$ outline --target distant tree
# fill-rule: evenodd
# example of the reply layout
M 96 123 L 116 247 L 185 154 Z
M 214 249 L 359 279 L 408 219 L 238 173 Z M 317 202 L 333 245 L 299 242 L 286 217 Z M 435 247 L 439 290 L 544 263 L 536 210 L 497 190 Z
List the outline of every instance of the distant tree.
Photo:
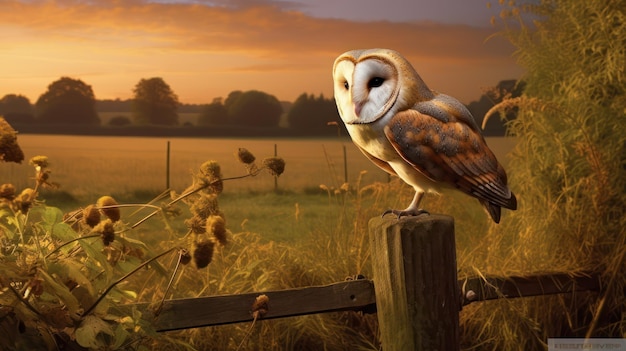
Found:
M 282 111 L 282 107 L 277 98 L 261 91 L 252 90 L 244 92 L 235 92 L 230 94 L 225 103 L 232 123 L 237 124 L 256 127 L 274 127 L 278 125 Z
M 307 130 L 313 133 L 332 131 L 327 124 L 330 122 L 341 122 L 334 99 L 327 99 L 321 94 L 317 97 L 303 93 L 296 100 L 287 114 L 287 118 L 290 128 L 302 130 Z
M 3 97 L 0 101 L 0 113 L 10 124 L 23 123 L 32 123 L 34 120 L 34 110 L 32 105 L 27 97 L 21 95 L 9 94 Z
M 173 92 L 168 84 L 162 78 L 157 77 L 148 79 L 141 79 L 134 89 L 134 97 L 132 106 L 133 118 L 137 124 L 175 125 L 178 124 L 178 116 L 177 111 L 179 104 L 177 95 Z
M 228 123 L 228 111 L 222 102 L 222 98 L 215 98 L 212 103 L 205 106 L 198 118 L 198 125 L 223 125 Z
M 243 93 L 242 91 L 236 90 L 238 91 L 233 91 L 229 93 L 229 94 L 223 103 L 228 112 L 234 103 Z
M 95 109 L 95 97 L 92 88 L 79 79 L 75 79 L 63 77 L 48 86 L 48 90 L 42 95 L 41 95 L 36 103 L 36 115 L 38 120 L 45 123 L 95 124 L 99 124 L 100 120 Z
M 127 117 L 122 115 L 118 115 L 110 119 L 108 123 L 111 126 L 126 126 L 131 124 L 131 120 Z
M 130 112 L 132 109 L 132 100 L 130 99 L 122 100 L 118 98 L 111 100 L 113 99 L 97 100 L 96 103 L 96 108 L 97 112 Z

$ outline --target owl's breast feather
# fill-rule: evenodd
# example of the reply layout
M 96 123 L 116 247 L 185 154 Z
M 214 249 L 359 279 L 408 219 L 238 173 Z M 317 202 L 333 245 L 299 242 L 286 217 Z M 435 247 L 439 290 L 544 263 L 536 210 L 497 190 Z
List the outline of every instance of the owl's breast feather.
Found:
M 396 160 L 401 158 L 395 150 L 385 135 L 383 129 L 378 127 L 375 122 L 370 124 L 360 124 L 346 125 L 348 131 L 354 143 L 373 156 L 381 160 L 388 162 Z

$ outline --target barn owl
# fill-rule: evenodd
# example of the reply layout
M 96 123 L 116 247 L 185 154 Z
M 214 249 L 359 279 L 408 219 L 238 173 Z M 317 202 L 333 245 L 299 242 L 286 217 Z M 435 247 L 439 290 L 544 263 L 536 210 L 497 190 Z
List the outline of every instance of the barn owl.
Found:
M 350 50 L 336 58 L 333 68 L 334 95 L 339 113 L 354 143 L 372 162 L 385 171 L 400 178 L 415 189 L 415 195 L 409 206 L 403 210 L 387 210 L 383 215 L 392 213 L 398 216 L 414 216 L 427 212 L 419 207 L 425 192 L 439 192 L 444 188 L 457 189 L 478 199 L 494 221 L 499 224 L 502 207 L 515 210 L 517 206 L 516 198 L 507 185 L 506 173 L 488 146 L 471 114 L 464 105 L 453 97 L 430 90 L 408 61 L 396 51 L 385 49 Z

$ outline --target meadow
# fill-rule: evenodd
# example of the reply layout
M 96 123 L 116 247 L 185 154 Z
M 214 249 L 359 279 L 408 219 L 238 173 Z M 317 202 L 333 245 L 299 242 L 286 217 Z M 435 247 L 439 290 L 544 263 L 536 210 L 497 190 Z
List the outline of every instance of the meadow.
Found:
M 49 158 L 54 179 L 61 186 L 60 190 L 82 200 L 87 196 L 114 191 L 118 194 L 138 192 L 161 192 L 166 186 L 166 148 L 170 142 L 170 188 L 181 189 L 189 184 L 191 174 L 203 161 L 214 160 L 220 163 L 224 177 L 232 177 L 245 174 L 245 170 L 235 157 L 238 148 L 248 148 L 259 160 L 274 155 L 275 151 L 286 161 L 286 171 L 278 180 L 278 188 L 284 191 L 301 192 L 324 185 L 338 188 L 345 182 L 354 182 L 363 170 L 367 172 L 363 177 L 363 182 L 367 184 L 378 181 L 388 181 L 388 176 L 366 159 L 348 139 L 252 139 L 172 138 L 108 137 L 48 135 L 19 135 L 18 141 L 27 160 L 36 155 L 44 155 Z M 0 170 L 0 181 L 11 180 L 18 189 L 29 185 L 33 171 L 26 161 L 21 164 L 5 164 Z M 229 184 L 227 192 L 261 192 L 274 190 L 274 179 L 267 177 L 258 177 Z M 502 164 L 506 163 L 506 155 L 515 144 L 515 138 L 488 138 L 488 143 Z M 346 156 L 347 176 L 344 167 L 344 147 Z
M 37 224 L 25 251 L 39 258 L 40 248 L 32 243 L 61 233 L 59 229 L 49 230 L 38 218 L 55 218 L 68 228 L 76 216 L 104 195 L 113 196 L 121 205 L 121 220 L 115 224 L 115 241 L 107 246 L 95 228 L 72 225 L 80 232 L 62 238 L 82 248 L 55 262 L 71 268 L 58 274 L 76 278 L 101 291 L 122 275 L 138 270 L 107 295 L 101 310 L 114 314 L 118 305 L 140 301 L 157 302 L 164 298 L 180 298 L 274 290 L 334 283 L 358 275 L 372 277 L 367 223 L 386 209 L 406 207 L 414 191 L 396 177 L 390 177 L 372 165 L 348 139 L 246 139 L 102 137 L 34 135 L 19 135 L 18 140 L 27 160 L 38 155 L 48 156 L 49 182 L 60 184 L 56 189 L 42 188 L 38 199 L 53 207 L 39 208 L 25 218 Z M 125 317 L 126 322 L 118 324 L 115 339 L 107 339 L 105 329 L 93 344 L 94 348 L 114 344 L 113 349 L 126 349 L 127 343 L 137 343 L 137 350 L 212 350 L 235 349 L 241 344 L 245 350 L 378 350 L 376 315 L 345 312 L 265 321 L 253 329 L 245 323 L 156 334 L 152 334 L 148 324 L 139 329 L 131 323 L 143 323 L 141 316 Z M 166 148 L 170 144 L 170 188 L 178 195 L 193 185 L 193 176 L 208 159 L 219 162 L 225 185 L 213 210 L 223 213 L 228 233 L 226 245 L 215 246 L 209 266 L 203 268 L 196 262 L 176 270 L 184 249 L 196 259 L 199 246 L 206 234 L 195 234 L 190 223 L 203 195 L 168 206 L 172 195 L 165 191 Z M 478 202 L 460 193 L 446 192 L 442 196 L 428 195 L 422 204 L 433 213 L 445 213 L 455 217 L 455 224 L 459 277 L 474 276 L 476 267 L 490 269 L 479 248 L 488 232 L 490 221 Z M 241 146 L 256 155 L 257 164 L 276 153 L 285 160 L 285 170 L 277 180 L 265 170 L 253 177 L 227 180 L 247 175 L 249 171 L 234 155 Z M 36 184 L 35 168 L 26 161 L 21 164 L 1 164 L 0 183 L 12 183 L 18 191 Z M 507 154 L 518 141 L 512 138 L 489 138 L 488 142 L 501 161 L 506 164 Z M 89 264 L 97 278 L 90 284 L 72 267 Z M 155 269 L 140 269 L 143 264 L 163 255 Z M 154 211 L 154 205 L 166 210 L 144 222 L 145 216 Z M 87 319 L 75 332 L 89 331 Z M 467 334 L 465 342 L 471 344 L 472 334 Z M 92 299 L 99 294 L 95 289 Z M 160 194 L 166 195 L 153 201 Z
M 392 179 L 365 158 L 349 139 L 246 139 L 107 137 L 44 135 L 19 135 L 18 140 L 27 160 L 36 155 L 44 155 L 49 158 L 52 182 L 59 184 L 58 189 L 44 190 L 42 196 L 48 204 L 68 211 L 94 202 L 99 196 L 110 195 L 123 202 L 147 202 L 166 189 L 166 144 L 170 142 L 170 189 L 180 192 L 192 183 L 192 175 L 204 161 L 213 160 L 219 162 L 224 178 L 246 175 L 246 170 L 234 155 L 240 147 L 250 150 L 259 161 L 276 153 L 286 161 L 285 171 L 276 181 L 269 173 L 226 182 L 220 202 L 234 230 L 247 230 L 259 233 L 272 240 L 290 241 L 307 231 L 306 226 L 332 223 L 337 211 L 333 204 L 339 201 L 342 185 L 347 182 L 352 189 L 365 187 L 377 183 L 387 183 Z M 33 186 L 34 169 L 26 161 L 21 164 L 4 164 L 0 169 L 0 183 L 11 182 L 19 189 Z M 515 138 L 488 138 L 488 142 L 503 164 L 507 161 L 507 154 L 515 144 Z M 382 207 L 403 207 L 412 192 L 408 187 L 401 187 L 402 192 L 387 203 L 377 204 Z

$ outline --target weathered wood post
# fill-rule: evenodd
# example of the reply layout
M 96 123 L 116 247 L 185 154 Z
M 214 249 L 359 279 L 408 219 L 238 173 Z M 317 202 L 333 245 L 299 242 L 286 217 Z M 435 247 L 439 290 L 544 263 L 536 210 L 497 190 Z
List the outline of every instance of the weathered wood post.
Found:
M 460 292 L 458 288 L 454 230 L 454 222 L 452 217 L 432 214 L 398 219 L 394 216 L 379 217 L 369 220 L 369 230 L 377 310 L 382 346 L 384 351 L 427 350 L 459 350 L 459 324 Z

